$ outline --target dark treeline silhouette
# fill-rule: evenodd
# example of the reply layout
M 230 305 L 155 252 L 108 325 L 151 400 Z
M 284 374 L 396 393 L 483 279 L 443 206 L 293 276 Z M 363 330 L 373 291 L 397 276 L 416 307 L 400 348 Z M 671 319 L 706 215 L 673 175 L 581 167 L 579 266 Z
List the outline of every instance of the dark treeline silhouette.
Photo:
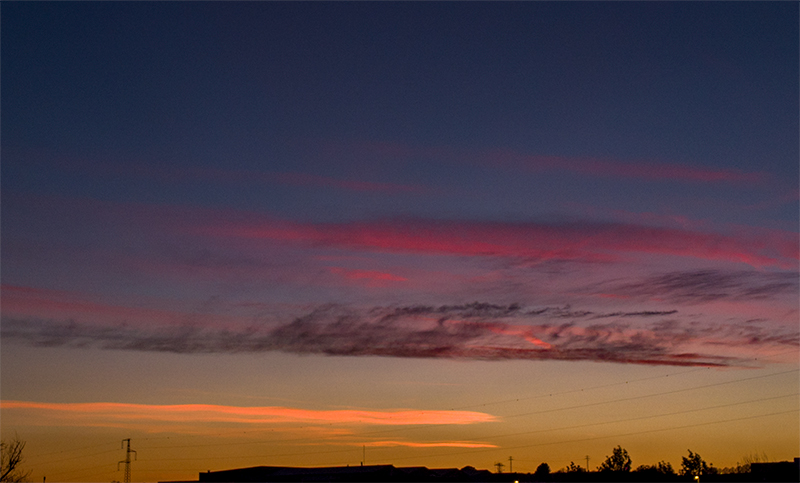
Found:
M 680 468 L 676 471 L 669 462 L 662 461 L 654 465 L 643 465 L 633 468 L 630 456 L 624 448 L 618 445 L 595 471 L 589 471 L 572 462 L 566 467 L 552 473 L 547 463 L 540 464 L 534 473 L 503 473 L 477 469 L 471 466 L 460 468 L 430 469 L 426 467 L 396 467 L 392 465 L 383 465 L 309 468 L 264 466 L 200 473 L 197 482 L 384 482 L 388 483 L 415 482 L 507 482 L 541 482 L 545 483 L 570 482 L 793 482 L 800 481 L 800 458 L 795 458 L 793 462 L 752 462 L 732 468 L 717 469 L 689 449 L 687 457 L 683 457 Z

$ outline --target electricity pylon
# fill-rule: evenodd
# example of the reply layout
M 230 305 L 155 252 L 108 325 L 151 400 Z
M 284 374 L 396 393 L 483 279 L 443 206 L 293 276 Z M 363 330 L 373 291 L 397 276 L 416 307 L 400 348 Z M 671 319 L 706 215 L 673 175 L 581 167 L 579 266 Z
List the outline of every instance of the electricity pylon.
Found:
M 125 470 L 123 482 L 126 483 L 131 483 L 131 459 L 130 457 L 131 453 L 134 453 L 134 459 L 137 459 L 136 451 L 130 449 L 130 438 L 121 440 L 123 448 L 126 441 L 127 443 L 126 460 L 118 462 L 118 472 L 120 463 L 125 463 Z

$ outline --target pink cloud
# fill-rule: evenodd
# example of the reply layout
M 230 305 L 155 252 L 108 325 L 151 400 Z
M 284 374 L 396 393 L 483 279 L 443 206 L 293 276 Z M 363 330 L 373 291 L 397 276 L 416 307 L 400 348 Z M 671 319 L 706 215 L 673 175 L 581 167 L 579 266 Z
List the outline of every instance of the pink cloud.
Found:
M 31 316 L 64 320 L 77 318 L 90 322 L 104 322 L 142 320 L 146 320 L 155 325 L 169 324 L 184 319 L 186 314 L 171 311 L 112 305 L 90 301 L 87 295 L 73 292 L 3 284 L 0 288 L 2 292 L 2 310 L 4 316 L 25 317 Z
M 98 326 L 110 326 L 120 324 L 133 324 L 137 326 L 163 327 L 180 326 L 188 322 L 197 323 L 209 318 L 207 315 L 178 311 L 109 304 L 90 300 L 91 296 L 85 293 L 9 285 L 5 284 L 0 287 L 2 294 L 2 314 L 4 319 L 25 319 L 76 320 Z M 249 323 L 249 318 L 215 313 L 208 321 L 213 323 L 216 327 L 233 326 Z
M 501 256 L 542 260 L 568 260 L 602 262 L 616 261 L 632 254 L 653 254 L 742 263 L 757 267 L 796 268 L 798 259 L 798 235 L 794 233 L 754 229 L 729 235 L 676 228 L 661 228 L 630 224 L 577 223 L 563 224 L 449 221 L 405 219 L 386 221 L 318 224 L 278 221 L 243 223 L 223 223 L 196 227 L 193 232 L 217 237 L 305 242 L 314 245 L 376 251 L 474 256 Z
M 340 267 L 330 267 L 329 270 L 331 273 L 339 275 L 347 279 L 362 282 L 368 286 L 383 287 L 395 282 L 405 282 L 409 280 L 403 277 L 384 272 L 368 270 L 349 269 Z

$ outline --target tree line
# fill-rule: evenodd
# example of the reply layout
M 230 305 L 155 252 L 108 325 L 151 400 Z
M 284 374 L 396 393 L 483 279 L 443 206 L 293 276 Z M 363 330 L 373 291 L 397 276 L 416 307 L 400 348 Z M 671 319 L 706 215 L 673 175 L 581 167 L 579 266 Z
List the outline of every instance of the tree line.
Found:
M 632 460 L 627 450 L 618 445 L 606 459 L 597 468 L 598 472 L 624 473 L 628 472 L 643 473 L 653 473 L 665 475 L 700 476 L 715 474 L 721 472 L 711 464 L 709 464 L 698 454 L 688 449 L 688 457 L 682 457 L 680 471 L 676 472 L 670 462 L 661 461 L 653 465 L 641 465 L 633 469 Z M 589 471 L 571 461 L 568 466 L 558 471 L 560 473 L 577 473 Z
M 569 465 L 552 473 L 547 463 L 541 463 L 532 475 L 535 481 L 581 481 L 585 479 L 618 480 L 635 481 L 673 481 L 682 477 L 688 480 L 714 475 L 745 475 L 750 473 L 752 463 L 768 461 L 766 454 L 745 456 L 742 463 L 737 463 L 736 467 L 719 469 L 704 460 L 698 453 L 688 450 L 688 455 L 682 458 L 680 468 L 676 471 L 669 461 L 661 461 L 652 465 L 640 465 L 634 468 L 631 457 L 626 449 L 618 444 L 593 473 L 571 461 Z M 26 481 L 32 471 L 23 468 L 25 442 L 15 435 L 13 439 L 0 441 L 0 483 Z

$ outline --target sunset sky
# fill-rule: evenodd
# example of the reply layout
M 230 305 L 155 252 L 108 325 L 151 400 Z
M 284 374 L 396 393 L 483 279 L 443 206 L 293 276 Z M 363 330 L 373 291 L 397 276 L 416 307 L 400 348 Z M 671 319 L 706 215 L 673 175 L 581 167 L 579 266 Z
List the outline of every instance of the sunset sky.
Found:
M 122 439 L 131 438 L 134 481 L 197 479 L 198 472 L 262 465 L 324 466 L 370 464 L 491 469 L 513 456 L 513 471 L 532 472 L 544 461 L 555 471 L 573 462 L 596 468 L 617 444 L 627 449 L 635 466 L 666 460 L 678 469 L 689 448 L 717 467 L 733 466 L 755 453 L 776 461 L 800 457 L 798 211 L 798 6 L 797 2 L 311 3 L 71 3 L 2 3 L 2 294 L 0 409 L 2 438 L 23 438 L 32 481 L 121 481 Z

